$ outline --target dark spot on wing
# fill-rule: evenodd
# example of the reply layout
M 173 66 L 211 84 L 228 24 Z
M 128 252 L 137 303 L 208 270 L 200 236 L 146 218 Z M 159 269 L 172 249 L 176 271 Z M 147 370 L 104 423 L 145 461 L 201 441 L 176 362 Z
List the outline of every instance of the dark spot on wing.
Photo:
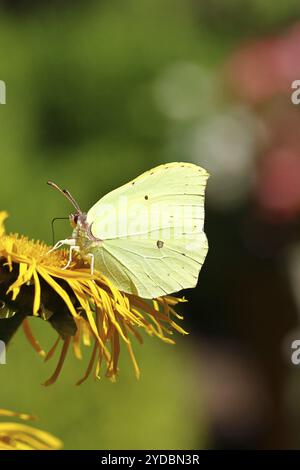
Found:
M 159 249 L 163 248 L 164 244 L 164 242 L 159 240 L 157 242 L 157 246 Z
M 148 200 L 149 198 L 149 196 L 147 195 L 145 195 L 145 200 Z

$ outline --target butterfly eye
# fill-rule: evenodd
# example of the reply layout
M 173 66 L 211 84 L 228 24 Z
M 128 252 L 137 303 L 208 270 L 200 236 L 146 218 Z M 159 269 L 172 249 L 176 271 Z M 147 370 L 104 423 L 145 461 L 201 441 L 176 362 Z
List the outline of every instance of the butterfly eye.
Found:
M 73 221 L 76 225 L 78 221 L 78 215 L 77 214 L 73 216 Z

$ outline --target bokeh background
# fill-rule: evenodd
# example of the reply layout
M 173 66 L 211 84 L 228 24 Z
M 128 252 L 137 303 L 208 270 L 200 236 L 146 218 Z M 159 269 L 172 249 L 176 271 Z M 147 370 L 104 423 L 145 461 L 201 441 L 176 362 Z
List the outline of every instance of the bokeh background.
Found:
M 135 346 L 143 377 L 137 383 L 125 350 L 122 355 L 119 381 L 114 384 L 105 379 L 97 383 L 92 380 L 78 388 L 74 384 L 84 371 L 84 365 L 70 356 L 57 383 L 46 389 L 41 384 L 53 371 L 55 363 L 43 364 L 18 331 L 9 347 L 7 366 L 0 366 L 1 386 L 1 407 L 39 415 L 39 426 L 62 438 L 67 449 L 137 449 L 300 448 L 300 368 L 291 365 L 291 342 L 300 338 L 298 327 L 300 302 L 300 108 L 291 103 L 291 83 L 300 78 L 300 0 L 104 0 L 8 1 L 0 0 L 0 79 L 7 83 L 7 105 L 0 105 L 0 207 L 11 213 L 7 228 L 51 243 L 51 218 L 70 213 L 69 203 L 44 184 L 51 179 L 68 188 L 86 210 L 104 194 L 155 165 L 170 161 L 190 161 L 204 166 L 211 174 L 207 196 L 207 232 L 211 248 L 196 290 L 184 292 L 189 301 L 184 310 L 184 325 L 191 333 L 170 346 L 146 337 L 144 346 Z M 57 335 L 41 320 L 35 319 L 30 323 L 44 348 L 49 347 Z M 57 222 L 56 239 L 69 235 L 68 222 Z

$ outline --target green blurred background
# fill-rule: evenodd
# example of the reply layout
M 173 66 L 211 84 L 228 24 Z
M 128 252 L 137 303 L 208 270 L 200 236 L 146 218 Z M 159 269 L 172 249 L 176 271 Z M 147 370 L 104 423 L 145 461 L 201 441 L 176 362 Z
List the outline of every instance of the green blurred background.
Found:
M 99 1 L 23 1 L 0 1 L 0 78 L 7 84 L 7 104 L 0 106 L 0 134 L 1 208 L 9 211 L 8 229 L 51 243 L 51 218 L 68 215 L 71 209 L 67 201 L 47 187 L 46 181 L 50 179 L 69 189 L 83 208 L 87 209 L 104 194 L 155 165 L 169 161 L 193 161 L 207 167 L 220 185 L 212 185 L 208 206 L 224 212 L 224 223 L 215 230 L 221 240 L 234 209 L 242 205 L 240 195 L 245 179 L 235 187 L 226 171 L 220 176 L 214 147 L 207 143 L 212 133 L 216 144 L 223 123 L 210 127 L 215 118 L 227 114 L 233 118 L 224 139 L 231 144 L 238 138 L 241 147 L 247 149 L 246 181 L 251 180 L 251 166 L 258 149 L 245 131 L 252 129 L 255 110 L 244 118 L 249 106 L 236 109 L 231 103 L 239 103 L 223 75 L 223 65 L 243 43 L 263 36 L 279 34 L 300 18 L 299 1 L 233 0 L 196 1 L 190 0 L 103 0 Z M 105 379 L 95 384 L 92 379 L 80 387 L 73 385 L 83 374 L 85 365 L 70 356 L 57 383 L 47 389 L 40 385 L 53 371 L 55 360 L 45 366 L 18 331 L 9 347 L 7 366 L 0 366 L 1 384 L 1 407 L 39 415 L 39 426 L 50 431 L 62 439 L 67 449 L 132 449 L 149 448 L 188 449 L 213 447 L 213 431 L 204 395 L 205 375 L 201 377 L 201 355 L 198 351 L 199 325 L 188 320 L 193 316 L 201 316 L 202 305 L 195 300 L 184 310 L 191 336 L 179 339 L 176 346 L 165 345 L 152 338 L 145 338 L 144 346 L 135 346 L 142 373 L 140 381 L 136 381 L 125 350 L 122 355 L 119 381 L 114 384 Z M 31 324 L 43 347 L 47 348 L 56 337 L 50 326 L 39 320 L 32 320 Z M 56 239 L 67 236 L 70 231 L 67 221 L 57 224 Z M 203 275 L 208 284 L 213 282 L 207 268 Z M 220 139 L 219 148 L 226 153 L 226 144 Z M 216 321 L 223 325 L 222 311 Z M 218 297 L 218 284 L 214 292 Z M 223 382 L 232 380 L 230 375 Z

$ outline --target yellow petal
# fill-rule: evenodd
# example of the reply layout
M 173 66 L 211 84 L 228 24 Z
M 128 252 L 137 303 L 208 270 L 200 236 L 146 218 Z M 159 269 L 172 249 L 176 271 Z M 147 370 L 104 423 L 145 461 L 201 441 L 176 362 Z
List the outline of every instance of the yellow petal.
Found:
M 38 312 L 40 307 L 41 295 L 41 290 L 40 283 L 38 275 L 36 271 L 36 269 L 34 269 L 33 274 L 35 286 L 35 290 L 33 308 L 33 314 L 34 316 L 38 316 Z
M 44 268 L 40 267 L 38 269 L 39 274 L 44 278 L 44 279 L 57 293 L 64 301 L 68 307 L 71 314 L 76 318 L 78 318 L 78 315 L 73 305 L 69 296 L 65 290 L 52 278 Z
M 15 448 L 19 449 L 46 450 L 54 449 L 58 449 L 62 448 L 62 442 L 58 439 L 49 433 L 23 424 L 17 423 L 0 423 L 0 438 L 1 440 L 1 435 L 9 438 L 13 441 L 15 441 Z

